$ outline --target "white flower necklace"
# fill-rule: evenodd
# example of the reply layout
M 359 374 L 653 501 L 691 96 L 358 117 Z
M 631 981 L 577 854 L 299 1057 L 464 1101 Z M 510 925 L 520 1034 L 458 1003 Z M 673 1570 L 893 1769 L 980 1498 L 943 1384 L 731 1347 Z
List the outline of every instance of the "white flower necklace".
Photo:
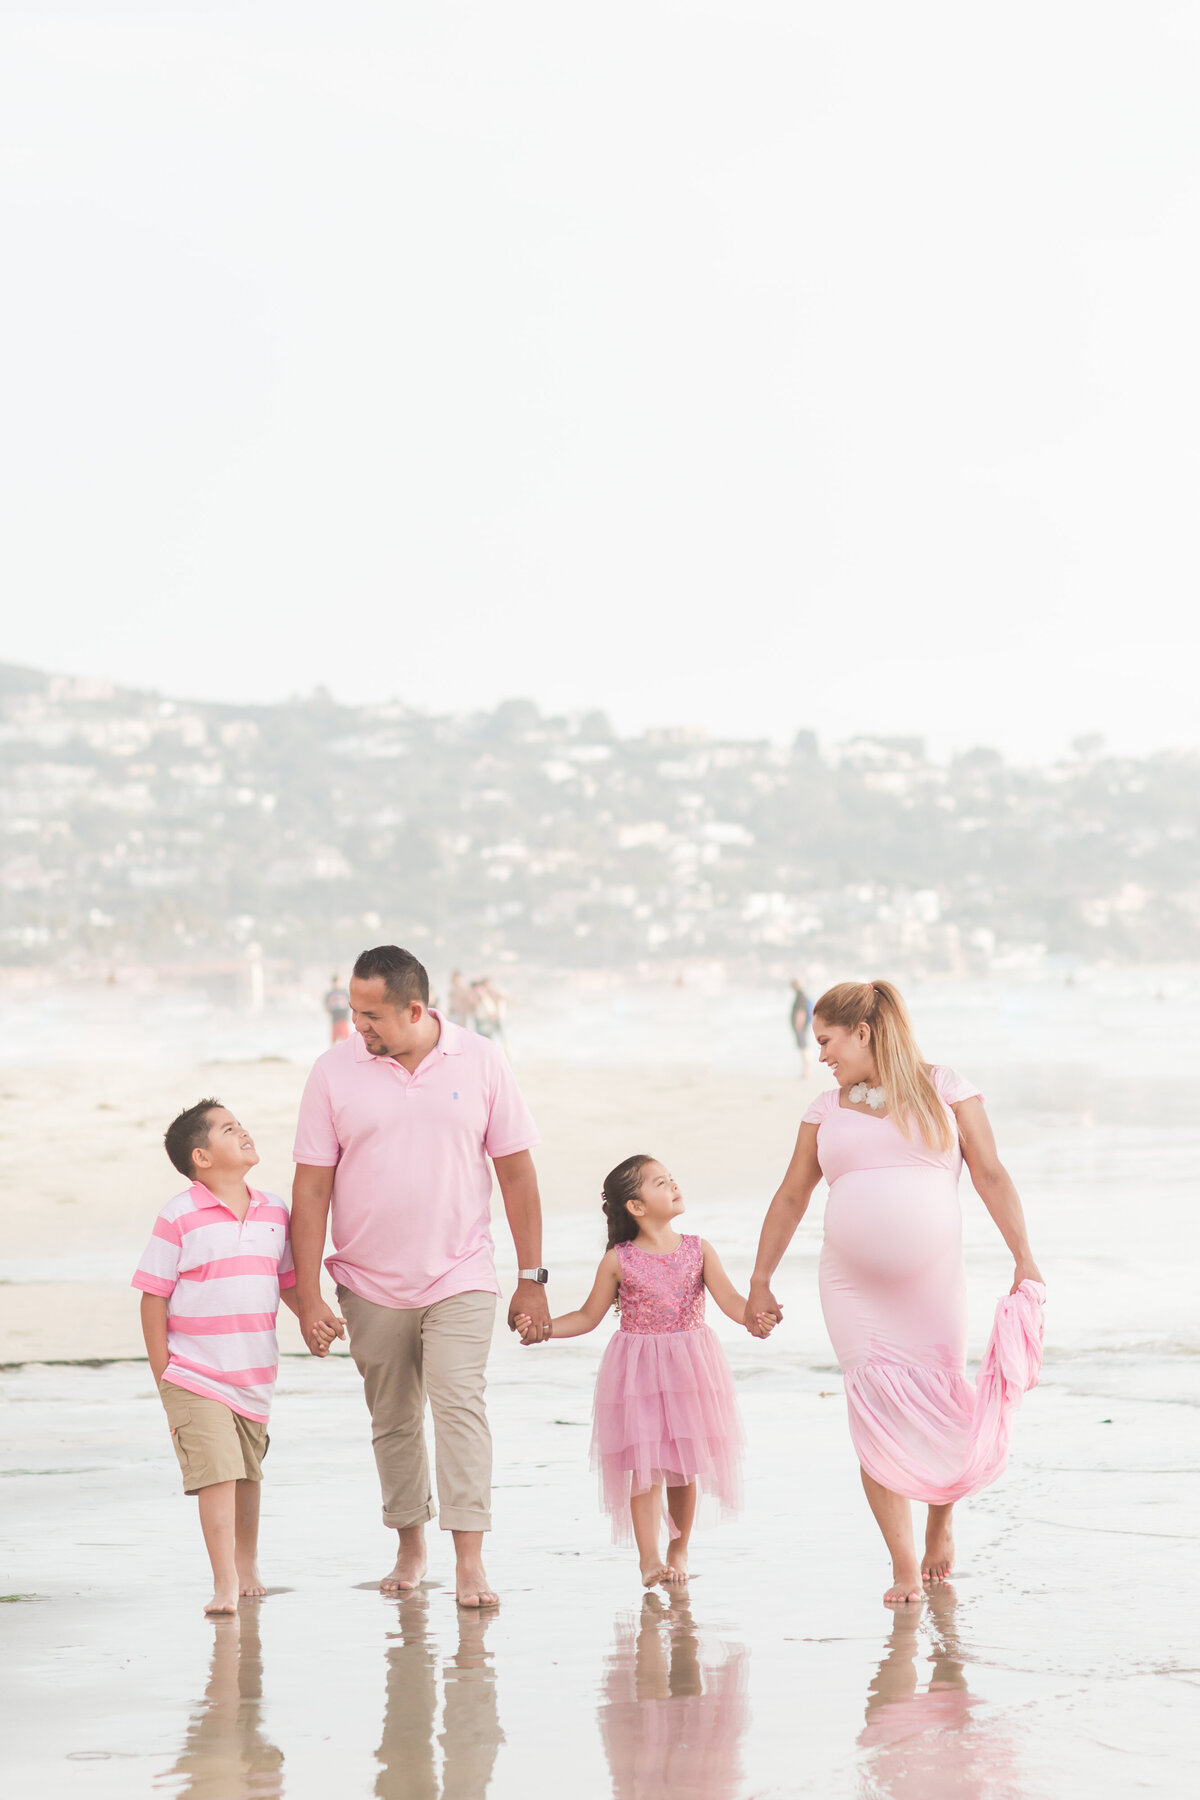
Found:
M 880 1110 L 885 1105 L 885 1095 L 882 1087 L 873 1087 L 864 1082 L 859 1082 L 849 1089 L 849 1098 L 852 1104 L 858 1105 L 864 1103 L 873 1110 Z

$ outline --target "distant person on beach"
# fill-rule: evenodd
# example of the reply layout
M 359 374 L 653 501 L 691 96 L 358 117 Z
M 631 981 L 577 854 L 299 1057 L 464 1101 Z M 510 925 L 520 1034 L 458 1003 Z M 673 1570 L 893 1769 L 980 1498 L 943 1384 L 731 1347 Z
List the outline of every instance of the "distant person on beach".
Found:
M 510 1328 L 519 1312 L 536 1337 L 549 1335 L 538 1184 L 530 1151 L 539 1138 L 507 1061 L 497 1049 L 430 1008 L 427 972 L 416 958 L 397 946 L 381 946 L 359 955 L 349 984 L 356 1034 L 318 1057 L 303 1094 L 294 1151 L 293 1232 L 302 1333 L 316 1355 L 348 1326 L 350 1351 L 362 1375 L 383 1499 L 383 1523 L 399 1535 L 395 1565 L 380 1585 L 386 1593 L 406 1593 L 418 1587 L 426 1571 L 424 1524 L 435 1516 L 454 1536 L 459 1604 L 476 1607 L 497 1604 L 482 1564 L 483 1534 L 490 1529 L 491 1443 L 483 1398 L 498 1289 L 490 1231 L 491 1169 L 495 1170 L 517 1254 L 520 1278 L 509 1311 Z M 344 1317 L 332 1311 L 321 1296 L 319 1278 L 328 1222 L 334 1250 L 327 1263 Z M 425 1396 L 434 1416 L 438 1505 L 432 1498 L 424 1435 Z
M 335 973 L 331 978 L 331 987 L 325 994 L 323 1003 L 331 1023 L 331 1043 L 335 1044 L 348 1038 L 351 1032 L 350 1015 L 350 998 L 346 989 L 341 985 L 339 975 Z
M 790 1023 L 797 1046 L 802 1055 L 804 1079 L 811 1079 L 813 1072 L 813 1057 L 810 1034 L 812 1014 L 812 1005 L 800 981 L 794 979 L 791 984 L 793 998 L 790 1009 Z
M 504 1038 L 504 1015 L 508 996 L 487 977 L 472 982 L 473 1012 L 474 1026 L 477 1034 L 503 1043 Z
M 277 1196 L 248 1187 L 245 1176 L 259 1161 L 251 1136 L 219 1101 L 210 1097 L 178 1114 L 163 1139 L 171 1163 L 191 1184 L 162 1207 L 131 1284 L 142 1292 L 141 1323 L 151 1370 L 165 1410 L 186 1493 L 198 1495 L 200 1521 L 213 1572 L 214 1593 L 205 1611 L 211 1615 L 236 1614 L 239 1598 L 265 1595 L 257 1565 L 260 1489 L 269 1415 L 278 1362 L 275 1322 L 280 1300 L 297 1313 L 287 1207 Z
M 953 1504 L 993 1482 L 1006 1466 L 1013 1413 L 1040 1370 L 1044 1287 L 1030 1248 L 1021 1203 L 997 1150 L 979 1090 L 951 1069 L 923 1062 L 904 1001 L 894 985 L 879 981 L 837 984 L 814 1007 L 814 1032 L 837 1086 L 819 1095 L 803 1116 L 794 1155 L 764 1220 L 746 1313 L 747 1329 L 761 1337 L 763 1319 L 783 1315 L 769 1285 L 822 1177 L 828 1182 L 819 1286 L 825 1321 L 844 1376 L 851 1434 L 869 1504 L 891 1556 L 893 1580 L 883 1599 L 889 1607 L 918 1602 L 924 1585 L 945 1582 L 953 1566 Z M 1000 1302 L 976 1388 L 965 1375 L 966 1307 L 958 1184 L 964 1158 L 976 1189 L 1015 1260 L 1010 1295 Z M 909 1501 L 928 1504 L 924 1558 L 915 1556 Z
M 462 1028 L 467 1028 L 473 1024 L 475 1004 L 474 988 L 465 979 L 460 969 L 452 972 L 447 1009 L 447 1015 L 452 1023 Z
M 597 1376 L 591 1458 L 598 1471 L 615 1542 L 636 1543 L 644 1587 L 679 1586 L 688 1580 L 688 1551 L 699 1491 L 715 1500 L 724 1514 L 739 1510 L 742 1433 L 730 1370 L 718 1338 L 704 1322 L 706 1290 L 727 1316 L 743 1324 L 748 1301 L 737 1293 L 711 1244 L 674 1228 L 685 1207 L 680 1189 L 662 1163 L 640 1154 L 619 1163 L 605 1179 L 601 1193 L 609 1240 L 591 1292 L 581 1309 L 552 1319 L 550 1337 L 574 1337 L 593 1331 L 616 1302 L 621 1328 L 609 1339 Z M 531 1317 L 515 1320 L 524 1345 L 543 1340 Z M 665 1560 L 659 1548 L 665 1489 L 669 1537 Z M 768 1336 L 775 1318 L 763 1315 L 759 1335 Z

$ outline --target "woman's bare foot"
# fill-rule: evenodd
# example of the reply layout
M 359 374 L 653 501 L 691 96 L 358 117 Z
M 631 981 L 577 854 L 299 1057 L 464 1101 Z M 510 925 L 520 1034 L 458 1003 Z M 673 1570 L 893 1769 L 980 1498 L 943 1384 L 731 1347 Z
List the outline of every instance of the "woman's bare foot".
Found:
M 888 1606 L 900 1606 L 921 1601 L 923 1594 L 920 1572 L 914 1561 L 910 1566 L 893 1566 L 893 1583 L 883 1596 L 884 1604 Z
M 393 1569 L 380 1581 L 380 1591 L 385 1594 L 397 1594 L 411 1592 L 418 1588 L 426 1573 L 427 1561 L 423 1538 L 413 1542 L 401 1541 Z
M 266 1596 L 267 1590 L 263 1582 L 255 1561 L 251 1561 L 248 1567 L 239 1567 L 238 1572 L 239 1592 L 242 1597 L 260 1598 Z
M 955 1548 L 951 1529 L 948 1524 L 942 1527 L 932 1528 L 927 1532 L 925 1552 L 921 1567 L 921 1574 L 924 1582 L 932 1585 L 946 1582 L 953 1570 Z
M 672 1585 L 685 1585 L 688 1580 L 688 1561 L 686 1548 L 682 1546 L 678 1539 L 669 1544 L 666 1554 L 666 1562 L 668 1570 L 667 1582 Z
M 658 1555 L 642 1558 L 640 1562 L 641 1577 L 644 1586 L 648 1589 L 671 1581 L 671 1571 Z
M 215 1588 L 213 1596 L 204 1609 L 206 1616 L 218 1617 L 238 1614 L 238 1591 L 235 1584 L 228 1587 L 223 1586 Z
M 493 1607 L 499 1605 L 499 1597 L 490 1587 L 481 1559 L 477 1556 L 459 1556 L 456 1569 L 456 1598 L 459 1606 L 469 1608 Z

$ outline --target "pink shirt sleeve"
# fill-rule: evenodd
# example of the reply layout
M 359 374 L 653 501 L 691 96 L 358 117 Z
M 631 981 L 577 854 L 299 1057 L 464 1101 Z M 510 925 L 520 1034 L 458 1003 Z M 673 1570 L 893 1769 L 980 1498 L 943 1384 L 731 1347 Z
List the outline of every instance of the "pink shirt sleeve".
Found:
M 489 1114 L 484 1139 L 484 1148 L 488 1156 L 494 1159 L 534 1147 L 540 1140 L 534 1121 L 507 1059 L 497 1051 L 491 1060 Z
M 134 1288 L 164 1298 L 169 1298 L 177 1283 L 181 1251 L 181 1236 L 177 1223 L 160 1214 L 155 1223 L 152 1235 L 140 1259 L 131 1283 Z
M 802 1123 L 813 1123 L 819 1125 L 828 1112 L 836 1105 L 840 1104 L 840 1089 L 835 1088 L 817 1095 L 802 1116 Z
M 293 1150 L 294 1163 L 324 1167 L 337 1167 L 342 1151 L 333 1118 L 327 1077 L 319 1061 L 310 1072 L 301 1101 Z
M 979 1089 L 964 1077 L 948 1067 L 934 1066 L 929 1070 L 935 1086 L 941 1098 L 950 1106 L 973 1097 L 983 1098 Z

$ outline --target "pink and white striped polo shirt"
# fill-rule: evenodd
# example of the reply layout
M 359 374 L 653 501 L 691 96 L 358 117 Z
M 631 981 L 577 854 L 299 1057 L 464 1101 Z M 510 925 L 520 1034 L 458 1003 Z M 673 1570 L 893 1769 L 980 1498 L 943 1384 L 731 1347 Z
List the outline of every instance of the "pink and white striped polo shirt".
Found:
M 287 1207 L 277 1196 L 250 1189 L 251 1204 L 243 1222 L 198 1181 L 164 1205 L 131 1283 L 134 1288 L 169 1300 L 167 1331 L 169 1362 L 163 1379 L 195 1394 L 223 1402 L 238 1414 L 264 1424 L 268 1419 L 278 1363 L 276 1320 L 281 1289 L 295 1286 Z

